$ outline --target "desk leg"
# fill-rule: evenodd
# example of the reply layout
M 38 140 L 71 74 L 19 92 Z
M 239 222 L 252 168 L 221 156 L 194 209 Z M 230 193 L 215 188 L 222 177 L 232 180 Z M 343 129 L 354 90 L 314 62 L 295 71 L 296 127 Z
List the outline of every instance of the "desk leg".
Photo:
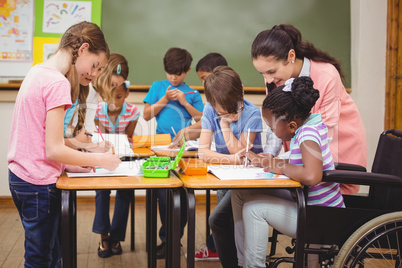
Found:
M 304 248 L 305 232 L 306 210 L 306 202 L 302 187 L 295 190 L 296 194 L 296 200 L 298 207 L 297 231 L 296 238 L 296 246 L 294 258 L 295 260 L 295 266 L 298 267 L 303 267 L 304 257 Z
M 147 239 L 148 259 L 148 268 L 156 268 L 157 264 L 156 253 L 156 245 L 157 235 L 156 237 L 157 229 L 157 202 L 156 189 L 147 190 L 147 210 L 146 208 L 147 214 L 146 218 L 147 222 L 146 224 L 147 226 Z M 148 203 L 149 200 L 149 205 Z
M 76 221 L 76 191 L 62 190 L 61 216 L 61 226 L 62 230 L 61 234 L 62 244 L 62 257 L 63 267 L 71 267 L 73 268 L 77 267 L 77 244 Z
M 208 238 L 210 234 L 209 215 L 210 217 L 210 190 L 208 190 L 210 189 L 206 190 L 206 246 L 208 243 Z
M 165 261 L 166 261 L 165 267 L 170 268 L 180 267 L 180 256 L 181 250 L 180 246 L 181 218 L 181 209 L 180 192 L 180 188 L 168 189 L 167 202 L 167 230 L 166 234 L 167 234 L 166 240 L 167 244 L 167 252 Z
M 185 188 L 187 193 L 188 206 L 187 209 L 187 228 L 188 232 L 187 237 L 188 242 L 187 243 L 187 267 L 189 268 L 193 268 L 194 266 L 195 243 L 195 201 L 194 190 L 192 189 Z

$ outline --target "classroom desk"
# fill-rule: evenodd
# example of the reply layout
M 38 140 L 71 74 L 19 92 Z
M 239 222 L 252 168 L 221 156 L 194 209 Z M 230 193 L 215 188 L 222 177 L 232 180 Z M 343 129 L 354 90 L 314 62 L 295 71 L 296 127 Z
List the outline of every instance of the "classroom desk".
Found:
M 303 191 L 300 183 L 290 179 L 284 180 L 221 180 L 209 173 L 206 175 L 199 175 L 193 176 L 184 174 L 179 171 L 178 175 L 182 181 L 187 192 L 188 202 L 188 223 L 187 227 L 188 232 L 187 257 L 187 267 L 194 268 L 195 240 L 195 201 L 194 190 L 211 189 L 217 190 L 218 189 L 242 189 L 265 188 L 286 188 L 295 193 L 298 206 L 298 230 L 304 230 L 305 214 L 305 200 Z M 299 254 L 303 252 L 304 243 L 296 243 L 295 259 L 296 263 L 303 263 L 303 254 Z M 297 232 L 297 241 L 304 241 L 304 232 Z
M 167 232 L 167 247 L 168 253 L 166 259 L 166 267 L 180 267 L 180 197 L 179 188 L 183 185 L 182 181 L 172 174 L 167 179 L 155 178 L 145 178 L 141 176 L 115 177 L 95 177 L 69 178 L 65 173 L 57 180 L 56 187 L 62 190 L 61 219 L 62 249 L 62 255 L 63 267 L 73 268 L 77 267 L 77 237 L 76 216 L 77 212 L 76 205 L 76 192 L 80 190 L 93 190 L 106 189 L 110 190 L 117 189 L 147 189 L 147 203 L 150 202 L 147 206 L 147 236 L 148 263 L 148 267 L 156 267 L 156 242 L 157 238 L 156 231 L 157 206 L 156 189 L 169 189 L 168 193 Z

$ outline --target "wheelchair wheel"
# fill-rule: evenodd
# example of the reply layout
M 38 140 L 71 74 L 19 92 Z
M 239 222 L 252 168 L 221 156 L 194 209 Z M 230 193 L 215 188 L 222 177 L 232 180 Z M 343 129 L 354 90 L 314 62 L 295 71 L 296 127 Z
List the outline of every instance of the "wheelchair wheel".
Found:
M 388 213 L 373 219 L 362 226 L 352 234 L 342 247 L 335 260 L 334 267 L 390 267 L 402 267 L 402 212 L 395 212 L 393 213 Z

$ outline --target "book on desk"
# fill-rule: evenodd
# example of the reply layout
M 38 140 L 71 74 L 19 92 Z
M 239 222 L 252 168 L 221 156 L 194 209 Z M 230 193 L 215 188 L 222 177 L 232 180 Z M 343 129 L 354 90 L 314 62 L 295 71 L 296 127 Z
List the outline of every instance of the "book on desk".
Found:
M 255 166 L 249 166 L 245 167 L 244 165 L 207 165 L 207 171 L 215 176 L 221 180 L 241 180 L 264 179 L 289 179 L 289 177 L 270 172 L 265 172 L 263 168 L 253 167 Z

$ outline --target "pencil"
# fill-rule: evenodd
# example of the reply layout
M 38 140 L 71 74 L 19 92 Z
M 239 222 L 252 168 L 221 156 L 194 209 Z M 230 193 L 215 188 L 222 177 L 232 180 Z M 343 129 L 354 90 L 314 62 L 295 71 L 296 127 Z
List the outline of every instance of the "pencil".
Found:
M 98 126 L 96 126 L 96 128 L 99 134 L 103 141 L 104 141 L 104 138 L 101 131 L 100 130 Z
M 198 91 L 191 91 L 193 92 L 188 92 L 184 93 L 184 95 L 196 93 Z
M 247 138 L 246 153 L 249 153 L 248 152 L 249 144 L 250 132 L 250 128 L 248 128 Z M 244 167 L 247 167 L 248 163 L 248 161 L 247 154 L 246 155 L 245 160 Z
M 115 150 L 113 145 L 111 146 L 112 150 L 112 154 L 114 155 L 115 154 Z
M 171 128 L 175 136 L 177 135 L 172 125 Z

